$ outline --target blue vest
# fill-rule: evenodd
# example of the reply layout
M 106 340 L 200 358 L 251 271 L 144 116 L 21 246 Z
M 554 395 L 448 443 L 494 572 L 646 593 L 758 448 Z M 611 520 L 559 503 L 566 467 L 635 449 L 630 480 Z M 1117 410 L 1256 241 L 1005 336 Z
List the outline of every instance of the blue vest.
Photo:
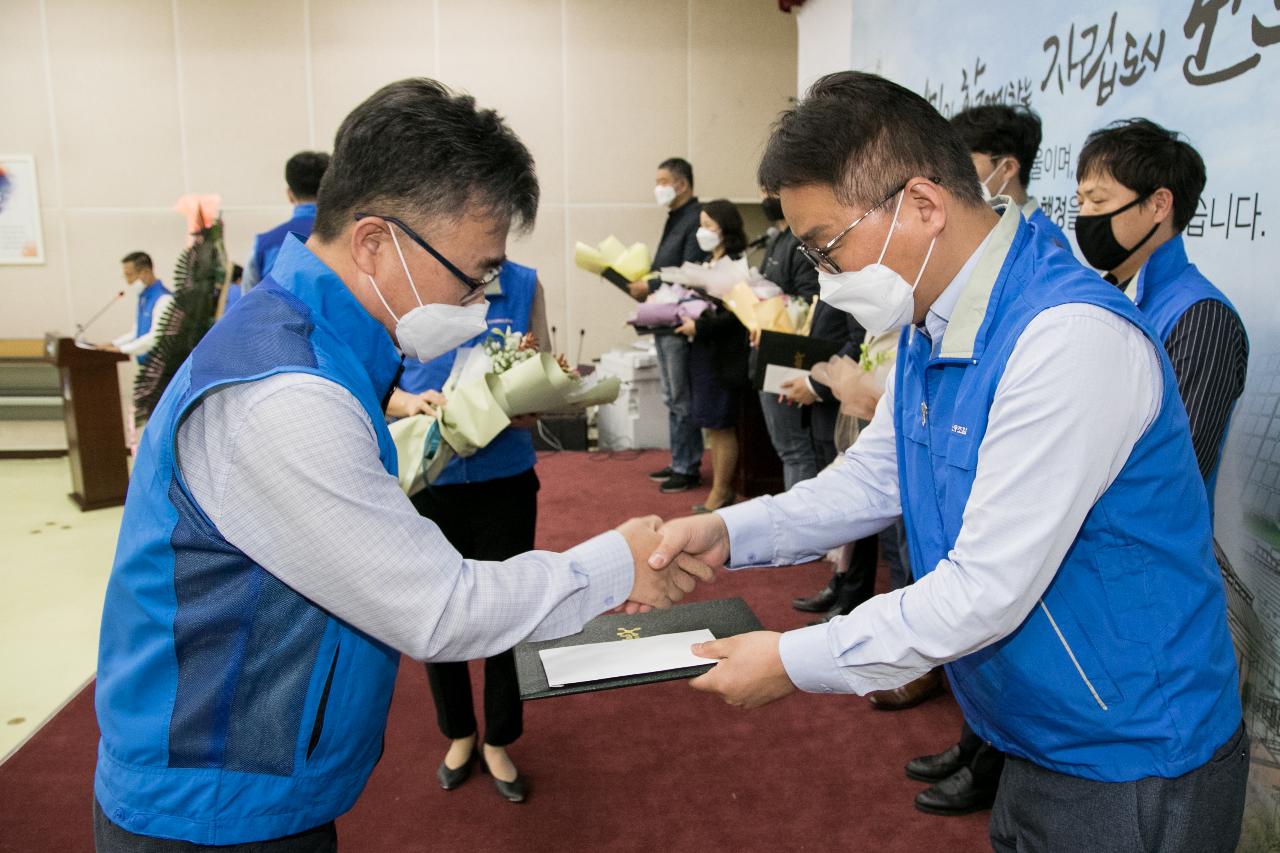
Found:
M 1042 208 L 1037 206 L 1026 219 L 1033 226 L 1046 232 L 1052 241 L 1062 248 L 1070 251 L 1071 245 L 1062 229 L 1045 214 Z
M 1195 266 L 1188 261 L 1182 236 L 1178 234 L 1156 250 L 1139 271 L 1134 282 L 1126 292 L 1148 318 L 1161 341 L 1166 341 L 1183 314 L 1195 304 L 1208 300 L 1221 302 L 1234 313 L 1238 313 L 1225 295 L 1202 275 Z M 1205 483 L 1212 513 L 1216 483 L 1222 451 L 1229 429 L 1224 429 L 1217 453 L 1217 459 Z
M 162 296 L 170 295 L 170 291 L 166 288 L 161 280 L 156 279 L 139 294 L 135 327 L 135 336 L 140 337 L 146 334 L 150 331 L 155 320 L 160 319 L 153 316 L 156 304 Z M 149 358 L 145 352 L 137 356 L 138 364 L 145 364 Z
M 260 279 L 264 278 L 270 273 L 275 260 L 289 234 L 296 232 L 304 242 L 310 236 L 316 215 L 316 203 L 301 203 L 294 206 L 290 220 L 256 236 L 252 258 L 252 262 Z
M 530 431 L 526 429 L 507 428 L 488 445 L 469 457 L 456 457 L 450 461 L 433 485 L 437 486 L 488 481 L 518 475 L 534 467 L 537 461 Z M 537 281 L 536 271 L 508 260 L 502 266 L 500 277 L 501 293 L 488 296 L 487 322 L 490 330 L 503 331 L 509 327 L 514 332 L 524 333 L 529 331 Z M 410 393 L 441 389 L 452 371 L 456 356 L 455 350 L 426 363 L 405 358 L 405 368 L 399 386 Z M 476 337 L 462 346 L 475 346 L 491 336 L 487 333 Z
M 989 412 L 1009 355 L 1029 322 L 1042 310 L 1065 303 L 1088 303 L 1116 313 L 1142 330 L 1161 352 L 1163 387 L 1160 411 L 1114 481 L 1093 506 L 1043 597 L 1012 635 L 947 665 L 949 679 L 966 719 L 980 736 L 1004 751 L 1065 774 L 1104 781 L 1129 781 L 1149 776 L 1176 777 L 1204 764 L 1241 723 L 1236 664 L 1227 625 L 1223 586 L 1213 553 L 1208 509 L 1173 371 L 1148 323 L 1130 301 L 1056 245 L 1045 232 L 1005 216 L 986 250 L 1000 266 L 993 278 L 971 277 L 936 352 L 927 337 L 908 327 L 900 341 L 894 416 L 904 516 L 916 574 L 928 574 L 955 544 L 975 477 Z
M 382 465 L 394 477 L 397 457 L 381 411 L 400 364 L 392 339 L 330 270 L 295 239 L 284 247 L 274 272 L 204 337 L 168 386 L 146 430 L 131 480 L 104 608 L 95 702 L 101 734 L 94 792 L 106 816 L 130 832 L 215 846 L 278 838 L 329 822 L 352 806 L 379 757 L 399 654 L 311 604 L 222 537 L 185 486 L 174 460 L 177 430 L 185 416 L 216 388 L 288 372 L 318 375 L 341 385 L 360 402 L 375 429 Z

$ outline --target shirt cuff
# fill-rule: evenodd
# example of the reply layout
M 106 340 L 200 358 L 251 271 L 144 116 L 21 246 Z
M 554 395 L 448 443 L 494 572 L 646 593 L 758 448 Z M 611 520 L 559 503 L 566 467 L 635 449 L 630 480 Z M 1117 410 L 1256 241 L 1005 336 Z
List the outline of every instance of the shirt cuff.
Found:
M 728 568 L 735 569 L 753 566 L 773 565 L 777 548 L 772 534 L 773 522 L 768 508 L 763 500 L 757 499 L 724 508 L 716 511 L 726 526 L 730 544 L 730 558 Z
M 579 572 L 587 576 L 587 585 L 583 592 L 583 623 L 626 602 L 634 583 L 635 568 L 630 548 L 623 536 L 617 531 L 609 531 L 586 541 L 564 552 Z
M 812 693 L 849 693 L 854 692 L 848 685 L 841 667 L 830 651 L 828 635 L 831 623 L 824 623 L 786 632 L 781 636 L 779 651 L 785 669 L 791 681 L 801 690 Z

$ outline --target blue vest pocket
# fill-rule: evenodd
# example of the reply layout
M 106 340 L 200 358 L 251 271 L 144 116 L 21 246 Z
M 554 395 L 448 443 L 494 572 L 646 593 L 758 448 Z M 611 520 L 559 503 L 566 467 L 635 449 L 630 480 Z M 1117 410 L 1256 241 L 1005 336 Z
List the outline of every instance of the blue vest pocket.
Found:
M 1160 623 L 1154 618 L 1153 597 L 1150 581 L 1151 577 L 1146 560 L 1136 545 L 1100 547 L 1091 554 L 1092 563 L 1099 575 L 1118 636 L 1129 641 L 1149 644 L 1160 641 L 1154 630 Z

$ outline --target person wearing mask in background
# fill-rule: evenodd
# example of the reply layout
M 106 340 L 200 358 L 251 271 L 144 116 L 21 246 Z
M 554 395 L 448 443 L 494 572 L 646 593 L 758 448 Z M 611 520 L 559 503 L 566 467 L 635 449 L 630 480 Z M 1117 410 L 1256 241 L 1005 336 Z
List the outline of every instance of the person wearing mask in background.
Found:
M 322 179 L 330 161 L 329 153 L 316 151 L 303 151 L 292 156 L 286 163 L 285 172 L 287 198 L 294 207 L 289 220 L 255 237 L 253 250 L 242 283 L 242 294 L 247 292 L 269 274 L 275 259 L 289 234 L 296 233 L 304 242 L 312 231 L 316 217 L 316 200 Z
M 100 739 L 95 780 L 94 836 L 98 853 L 192 851 L 252 844 L 253 851 L 334 851 L 336 818 L 353 806 L 382 752 L 388 710 L 401 654 L 420 661 L 458 661 L 494 656 L 527 638 L 548 639 L 579 631 L 587 621 L 626 602 L 667 607 L 712 574 L 696 562 L 672 573 L 655 573 L 641 562 L 660 540 L 657 518 L 635 519 L 562 553 L 532 551 L 502 562 L 465 559 L 412 505 L 398 484 L 396 451 L 383 414 L 404 357 L 428 362 L 487 329 L 483 289 L 498 276 L 510 230 L 532 228 L 540 194 L 531 155 L 498 114 L 430 79 L 414 78 L 388 84 L 355 108 L 336 132 L 333 165 L 321 187 L 316 228 L 306 243 L 290 234 L 268 277 L 207 333 L 167 387 L 139 447 L 104 605 L 95 690 Z
M 535 415 L 521 417 L 473 456 L 453 458 L 435 481 L 410 498 L 416 511 L 437 524 L 445 537 L 466 559 L 502 561 L 534 549 L 540 483 L 534 469 L 537 459 L 530 431 L 538 422 Z M 486 659 L 484 669 L 484 751 L 477 750 L 478 729 L 467 662 L 429 663 L 425 664 L 440 730 L 451 742 L 447 753 L 436 773 L 444 790 L 453 790 L 468 780 L 477 761 L 491 774 L 500 796 L 514 803 L 524 802 L 528 789 L 527 780 L 518 773 L 506 750 L 523 732 L 522 706 L 513 650 L 505 650 Z M 535 270 L 506 260 L 497 279 L 485 289 L 487 330 L 460 346 L 477 347 L 494 334 L 532 334 L 543 351 L 550 351 L 544 295 Z M 457 349 L 424 363 L 406 357 L 402 375 L 387 407 L 388 416 L 404 417 L 421 412 L 432 416 L 445 401 L 440 392 L 454 367 Z
M 999 104 L 972 107 L 951 117 L 951 123 L 968 147 L 985 197 L 1007 196 L 1013 200 L 1029 223 L 1046 231 L 1058 245 L 1069 250 L 1070 244 L 1062 230 L 1043 211 L 1034 197 L 1028 195 L 1031 173 L 1042 140 L 1042 126 L 1039 116 L 1028 107 Z
M 784 486 L 787 490 L 796 483 L 813 477 L 826 463 L 820 461 L 823 452 L 815 446 L 813 433 L 801 407 L 790 405 L 775 393 L 760 391 L 762 411 L 771 442 L 783 466 Z M 818 294 L 817 272 L 797 250 L 798 242 L 786 223 L 779 200 L 775 197 L 766 195 L 761 202 L 762 211 L 777 233 L 768 237 L 759 269 L 762 276 L 780 288 L 788 297 L 814 301 Z
M 152 259 L 146 252 L 134 251 L 122 258 L 122 272 L 128 287 L 141 286 L 138 298 L 134 327 L 132 331 L 124 333 L 102 348 L 136 357 L 139 366 L 146 363 L 147 355 L 156 343 L 159 322 L 172 302 L 172 294 L 160 279 L 154 275 Z
M 661 387 L 668 413 L 669 440 L 672 457 L 671 464 L 648 475 L 659 484 L 663 493 L 683 492 L 701 485 L 700 470 L 703 452 L 702 434 L 692 420 L 689 364 L 691 343 L 685 336 L 661 331 L 655 337 Z M 669 266 L 679 267 L 686 262 L 700 263 L 706 259 L 707 251 L 700 247 L 696 236 L 702 208 L 694 192 L 693 168 L 688 161 L 680 158 L 669 158 L 658 165 L 654 193 L 656 202 L 669 210 L 652 264 L 654 271 Z M 644 301 L 661 282 L 656 278 L 631 283 L 630 294 L 638 301 Z
M 694 507 L 694 513 L 709 512 L 732 503 L 735 498 L 733 482 L 738 460 L 738 443 L 735 429 L 740 405 L 740 395 L 747 389 L 750 348 L 748 333 L 734 314 L 716 300 L 696 320 L 687 318 L 675 332 L 690 342 L 689 368 L 691 389 L 691 412 L 694 425 L 708 432 L 712 461 L 713 483 L 705 503 Z M 749 271 L 745 254 L 747 243 L 741 213 L 729 200 L 719 199 L 703 205 L 696 237 L 700 247 L 711 255 L 709 263 L 727 257 L 739 265 L 745 281 Z
M 779 193 L 792 225 L 819 269 L 824 299 L 853 313 L 871 334 L 901 328 L 894 378 L 844 464 L 779 495 L 669 522 L 649 565 L 662 569 L 677 554 L 732 567 L 798 564 L 849 538 L 880 530 L 903 513 L 916 580 L 909 587 L 872 598 L 845 617 L 783 634 L 762 631 L 695 645 L 694 653 L 719 662 L 691 685 L 750 709 L 794 692 L 863 693 L 899 685 L 942 663 L 965 717 L 980 736 L 1008 754 L 990 821 L 990 839 L 996 851 L 1229 853 L 1239 840 L 1250 760 L 1223 584 L 1214 558 L 1210 513 L 1174 371 L 1152 324 L 1125 295 L 1090 272 L 1010 204 L 986 205 L 967 148 L 949 123 L 918 94 L 875 75 L 842 71 L 822 78 L 776 124 L 759 169 L 761 184 Z
M 1079 156 L 1077 175 L 1080 210 L 1075 226 L 1077 242 L 1086 261 L 1126 294 L 1153 323 L 1170 358 L 1189 421 L 1199 471 L 1204 480 L 1212 513 L 1217 474 L 1232 412 L 1246 382 L 1249 346 L 1242 320 L 1227 297 L 1188 260 L 1182 233 L 1195 213 L 1207 179 L 1202 157 L 1181 135 L 1142 118 L 1121 121 L 1090 134 Z

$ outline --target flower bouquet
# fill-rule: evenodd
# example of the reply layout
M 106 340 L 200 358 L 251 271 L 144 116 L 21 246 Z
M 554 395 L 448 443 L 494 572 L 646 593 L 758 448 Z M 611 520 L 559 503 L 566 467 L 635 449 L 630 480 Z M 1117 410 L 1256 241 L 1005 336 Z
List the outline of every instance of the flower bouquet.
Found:
M 447 401 L 435 419 L 421 414 L 395 421 L 390 427 L 399 458 L 399 479 L 407 494 L 412 494 L 436 479 L 453 456 L 470 456 L 489 444 L 519 416 L 580 411 L 588 407 L 614 402 L 621 386 L 618 377 L 580 376 L 564 359 L 539 351 L 536 338 L 508 330 L 496 331 L 479 346 L 459 350 L 452 373 L 442 389 Z

